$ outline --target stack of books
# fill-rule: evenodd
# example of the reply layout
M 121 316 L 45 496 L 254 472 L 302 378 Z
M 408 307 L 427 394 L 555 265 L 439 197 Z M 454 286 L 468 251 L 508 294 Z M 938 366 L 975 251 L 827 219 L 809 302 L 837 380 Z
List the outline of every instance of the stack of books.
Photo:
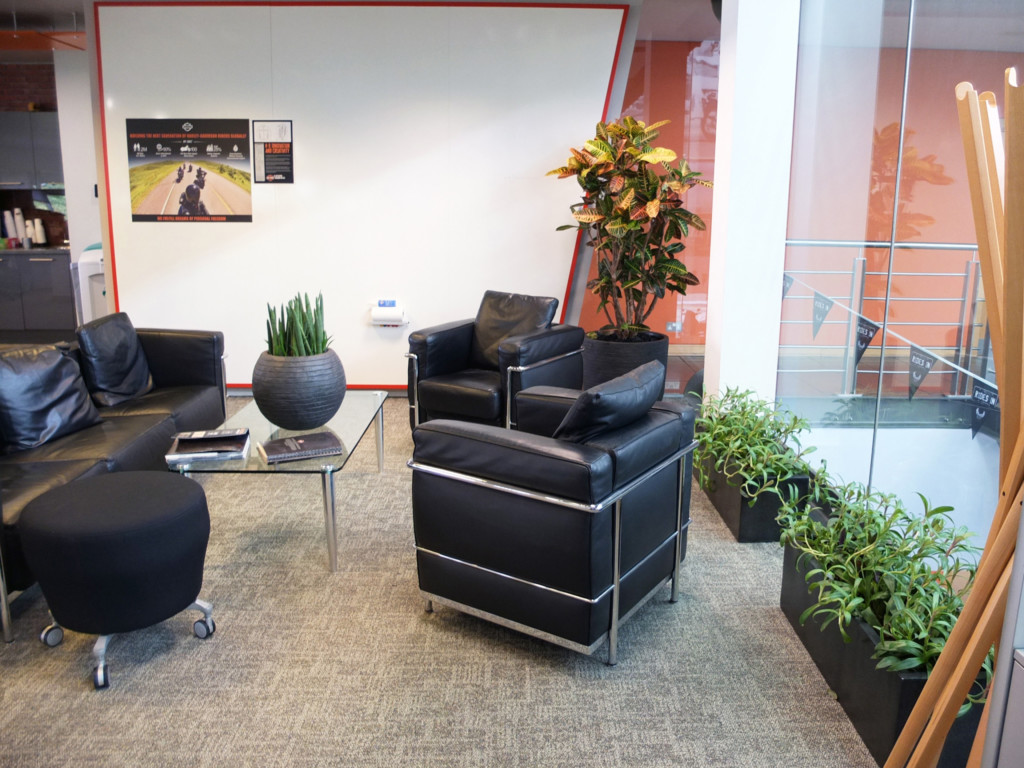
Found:
M 249 429 L 247 428 L 182 432 L 175 434 L 173 443 L 165 458 L 169 465 L 189 463 L 196 461 L 243 459 L 247 457 L 250 443 Z

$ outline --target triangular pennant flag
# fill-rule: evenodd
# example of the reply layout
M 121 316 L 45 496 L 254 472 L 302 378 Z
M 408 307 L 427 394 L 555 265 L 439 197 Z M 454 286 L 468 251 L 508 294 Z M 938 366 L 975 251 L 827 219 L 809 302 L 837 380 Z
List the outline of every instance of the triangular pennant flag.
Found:
M 910 349 L 909 384 L 910 385 L 908 400 L 913 398 L 924 379 L 930 371 L 938 358 L 930 353 L 916 346 L 912 345 Z
M 973 406 L 971 420 L 972 440 L 976 435 L 989 418 L 996 418 L 999 410 L 998 390 L 992 384 L 974 379 L 972 385 L 971 400 Z
M 794 282 L 794 278 L 788 274 L 784 274 L 783 292 L 782 295 L 784 299 L 788 293 Z
M 855 366 L 859 364 L 866 350 L 879 330 L 880 326 L 866 318 L 858 316 L 857 320 Z
M 815 290 L 813 304 L 813 328 L 812 337 L 816 337 L 819 330 L 834 303 L 830 298 L 816 291 Z

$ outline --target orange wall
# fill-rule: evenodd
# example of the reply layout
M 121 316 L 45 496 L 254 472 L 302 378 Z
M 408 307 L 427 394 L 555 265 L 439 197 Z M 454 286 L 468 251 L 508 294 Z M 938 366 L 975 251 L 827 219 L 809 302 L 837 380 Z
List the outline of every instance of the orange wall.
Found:
M 878 51 L 833 49 L 822 66 L 830 68 L 816 103 L 803 106 L 818 116 L 817 133 L 797 134 L 790 208 L 790 238 L 890 240 L 891 232 L 892 178 L 880 192 L 877 174 L 872 185 L 863 166 L 869 156 L 851 148 L 874 146 L 871 168 L 895 167 L 897 130 L 903 91 L 904 51 L 895 48 Z M 864 249 L 793 246 L 787 252 L 786 270 L 798 280 L 784 301 L 780 339 L 790 360 L 802 356 L 809 371 L 780 378 L 780 391 L 788 395 L 826 386 L 810 369 L 827 368 L 826 358 L 842 356 L 848 332 L 849 313 L 837 305 L 815 337 L 812 332 L 812 297 L 815 290 L 846 306 L 850 300 L 850 274 L 855 256 L 864 255 L 867 269 L 863 307 L 852 307 L 880 325 L 887 319 L 892 332 L 886 340 L 897 361 L 910 342 L 953 360 L 962 323 L 966 273 L 974 256 L 972 251 L 895 250 L 890 280 L 888 248 Z M 954 89 L 960 81 L 971 81 L 978 90 L 992 90 L 1003 104 L 1003 74 L 1006 67 L 1024 65 L 1023 54 L 922 49 L 911 52 L 901 197 L 903 210 L 897 221 L 897 241 L 975 244 L 976 240 Z M 841 88 L 857 78 L 848 68 L 854 64 L 878 73 L 874 91 L 862 81 L 865 92 Z M 870 393 L 878 384 L 867 357 L 858 378 L 858 391 Z M 852 102 L 874 112 L 866 122 L 837 119 Z M 920 391 L 949 392 L 950 378 L 931 375 Z M 906 373 L 885 377 L 886 392 L 906 391 Z M 835 173 L 834 161 L 845 159 L 848 166 L 844 174 Z M 890 295 L 889 318 L 882 317 L 887 288 Z M 877 354 L 883 336 L 877 335 L 869 351 Z M 892 143 L 877 140 L 888 127 Z M 876 140 L 865 134 L 873 125 Z
M 712 123 L 702 126 L 704 90 L 710 90 L 717 95 L 718 44 L 683 42 L 638 42 L 633 54 L 624 100 L 623 115 L 629 115 L 648 123 L 669 120 L 655 144 L 670 148 L 708 179 L 714 179 L 714 132 Z M 692 230 L 680 258 L 690 271 L 700 277 L 701 285 L 689 288 L 685 297 L 670 294 L 656 305 L 648 323 L 652 330 L 666 333 L 666 323 L 680 321 L 683 327 L 682 333 L 669 333 L 670 344 L 703 344 L 709 261 L 712 190 L 697 186 L 687 193 L 687 207 L 702 217 L 708 228 L 704 231 Z M 597 298 L 588 291 L 583 302 L 579 325 L 588 330 L 596 330 L 609 322 L 597 309 Z M 592 264 L 588 280 L 596 276 L 596 264 Z

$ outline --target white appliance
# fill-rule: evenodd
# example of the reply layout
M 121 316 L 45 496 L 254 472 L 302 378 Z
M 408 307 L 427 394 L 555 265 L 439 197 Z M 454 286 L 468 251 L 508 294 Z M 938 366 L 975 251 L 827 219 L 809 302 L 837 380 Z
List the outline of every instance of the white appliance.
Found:
M 108 314 L 107 307 L 103 255 L 102 250 L 90 247 L 83 252 L 76 263 L 72 264 L 73 282 L 75 290 L 76 306 L 79 324 L 83 324 Z

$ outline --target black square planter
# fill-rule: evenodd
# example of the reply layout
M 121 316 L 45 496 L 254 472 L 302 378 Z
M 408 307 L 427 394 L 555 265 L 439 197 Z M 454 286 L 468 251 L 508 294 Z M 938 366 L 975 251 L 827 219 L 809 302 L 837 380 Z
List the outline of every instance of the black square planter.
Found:
M 774 493 L 761 494 L 751 506 L 750 500 L 738 486 L 730 485 L 725 476 L 713 469 L 707 461 L 704 466 L 707 481 L 702 488 L 737 540 L 742 543 L 779 541 L 780 528 L 776 520 L 782 500 Z M 806 494 L 808 486 L 808 477 L 798 475 L 782 485 L 782 494 L 789 495 L 788 486 L 795 486 L 801 494 Z
M 813 566 L 797 568 L 799 552 L 790 547 L 785 547 L 780 607 L 872 755 L 881 767 L 885 763 L 925 684 L 928 675 L 920 672 L 896 672 L 876 669 L 877 660 L 871 657 L 879 638 L 873 629 L 864 623 L 856 620 L 848 629 L 852 641 L 846 644 L 834 622 L 822 632 L 817 620 L 812 617 L 802 626 L 799 621 L 800 614 L 815 601 L 803 576 Z M 938 763 L 939 768 L 961 768 L 966 765 L 982 710 L 981 706 L 974 706 L 967 714 L 954 720 Z

